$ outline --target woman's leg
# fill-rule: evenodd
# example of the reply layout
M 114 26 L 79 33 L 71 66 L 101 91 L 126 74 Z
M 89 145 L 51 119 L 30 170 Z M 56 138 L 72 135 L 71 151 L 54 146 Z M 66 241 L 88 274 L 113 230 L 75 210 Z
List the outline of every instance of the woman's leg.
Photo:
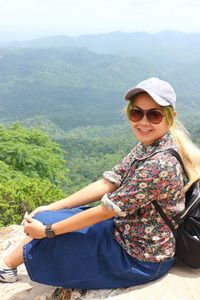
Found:
M 10 252 L 7 256 L 3 257 L 3 258 L 0 263 L 0 282 L 3 282 L 12 283 L 16 281 L 18 277 L 17 276 L 17 267 L 21 264 L 23 263 L 23 246 L 28 243 L 32 240 L 32 239 L 28 237 L 19 243 L 19 244 L 15 249 Z
M 32 240 L 32 238 L 26 237 L 25 239 L 20 242 L 16 248 L 11 251 L 8 255 L 3 258 L 3 263 L 6 265 L 0 267 L 7 268 L 5 267 L 9 268 L 14 269 L 18 267 L 19 265 L 23 263 L 23 246 L 28 243 Z

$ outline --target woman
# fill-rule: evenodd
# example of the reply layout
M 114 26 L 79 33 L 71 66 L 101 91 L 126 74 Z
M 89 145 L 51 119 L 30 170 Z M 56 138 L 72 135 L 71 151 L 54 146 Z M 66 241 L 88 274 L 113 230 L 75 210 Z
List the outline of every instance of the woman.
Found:
M 173 234 L 152 205 L 153 200 L 158 201 L 170 220 L 184 209 L 185 198 L 183 191 L 186 179 L 181 166 L 177 159 L 165 150 L 171 148 L 178 150 L 183 159 L 189 178 L 188 186 L 200 176 L 200 169 L 196 162 L 200 160 L 200 151 L 191 142 L 181 128 L 177 128 L 175 121 L 176 114 L 175 109 L 176 95 L 170 84 L 157 78 L 151 78 L 141 82 L 125 94 L 125 98 L 128 102 L 127 113 L 132 130 L 139 142 L 124 160 L 110 171 L 105 172 L 103 178 L 93 183 L 65 199 L 38 208 L 30 214 L 25 215 L 23 223 L 27 238 L 11 253 L 5 257 L 1 264 L 0 275 L 0 282 L 14 282 L 17 278 L 17 266 L 24 262 L 31 279 L 40 283 L 71 288 L 94 289 L 127 287 L 146 283 L 157 279 L 164 275 L 174 264 L 175 242 Z M 101 199 L 101 204 L 95 207 L 81 206 Z

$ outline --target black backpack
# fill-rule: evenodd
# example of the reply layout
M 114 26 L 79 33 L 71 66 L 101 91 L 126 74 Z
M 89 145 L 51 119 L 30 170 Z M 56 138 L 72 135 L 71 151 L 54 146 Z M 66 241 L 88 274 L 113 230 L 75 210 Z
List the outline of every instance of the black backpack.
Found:
M 176 249 L 175 256 L 178 261 L 192 268 L 200 268 L 200 180 L 194 182 L 186 193 L 186 197 L 185 210 L 173 218 L 173 219 L 179 227 L 175 228 L 171 221 L 168 218 L 156 200 L 152 202 L 155 208 L 159 213 L 165 222 L 169 227 L 173 233 L 176 240 Z M 168 149 L 163 152 L 168 152 L 175 156 L 181 164 L 185 172 L 184 164 L 178 152 L 173 149 Z

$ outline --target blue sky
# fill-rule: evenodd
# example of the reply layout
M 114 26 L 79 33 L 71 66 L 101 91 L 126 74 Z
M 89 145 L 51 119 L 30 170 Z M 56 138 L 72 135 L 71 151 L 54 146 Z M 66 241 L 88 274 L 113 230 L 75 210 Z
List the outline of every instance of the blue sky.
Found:
M 39 37 L 49 35 L 55 35 L 60 34 L 74 36 L 85 34 L 103 33 L 117 31 L 132 32 L 137 31 L 158 32 L 162 30 L 173 30 L 187 32 L 200 32 L 200 23 L 199 19 L 200 13 L 200 0 L 0 0 L 0 33 L 11 33 L 16 34 L 16 37 Z

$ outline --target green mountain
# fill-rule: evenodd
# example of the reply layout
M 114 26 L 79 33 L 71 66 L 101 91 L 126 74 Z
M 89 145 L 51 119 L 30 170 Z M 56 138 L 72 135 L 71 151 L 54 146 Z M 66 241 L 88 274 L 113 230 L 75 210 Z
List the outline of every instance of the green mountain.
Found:
M 138 81 L 155 74 L 160 74 L 160 69 L 135 58 L 128 58 L 106 54 L 97 54 L 84 49 L 71 48 L 49 49 L 0 49 L 0 119 L 4 122 L 15 120 L 22 120 L 35 117 L 39 115 L 45 115 L 63 129 L 66 130 L 76 127 L 91 125 L 109 125 L 121 122 L 122 114 L 122 110 L 125 103 L 122 99 L 124 91 Z
M 67 166 L 70 170 L 67 191 L 69 193 L 100 177 L 104 170 L 109 169 L 126 155 L 136 142 L 132 135 L 124 116 L 123 109 L 126 103 L 123 99 L 123 95 L 126 90 L 145 78 L 156 76 L 169 81 L 174 87 L 177 93 L 177 110 L 178 116 L 183 122 L 192 134 L 196 142 L 200 145 L 200 121 L 199 116 L 200 94 L 200 34 L 187 34 L 176 32 L 161 32 L 156 34 L 140 33 L 126 33 L 116 33 L 76 37 L 52 37 L 26 42 L 13 43 L 0 48 L 0 121 L 5 124 L 18 120 L 22 122 L 26 127 L 39 127 L 46 131 L 53 139 L 62 144 L 67 162 Z
M 13 49 L 0 48 L 0 120 L 4 123 L 19 120 L 31 119 L 42 116 L 47 118 L 61 129 L 67 131 L 77 127 L 92 126 L 111 126 L 115 124 L 121 124 L 123 121 L 123 115 L 122 111 L 125 103 L 122 99 L 125 91 L 139 81 L 152 76 L 157 76 L 170 81 L 177 91 L 178 99 L 178 109 L 183 117 L 189 114 L 192 127 L 196 121 L 197 123 L 200 90 L 199 85 L 200 73 L 199 62 L 193 66 L 185 63 L 175 64 L 169 67 L 164 67 L 154 61 L 151 63 L 138 58 L 95 53 L 85 49 L 77 48 L 52 48 L 42 49 L 24 48 Z M 188 106 L 188 98 L 190 102 Z
M 200 33 L 186 33 L 174 31 L 162 31 L 157 33 L 137 32 L 126 33 L 124 32 L 113 32 L 104 34 L 88 35 L 82 35 L 77 37 L 61 36 L 53 36 L 22 42 L 15 42 L 9 43 L 9 46 L 15 47 L 44 48 L 76 47 L 89 49 L 89 50 L 100 53 L 108 53 L 118 55 L 138 57 L 142 58 L 148 61 L 156 60 L 160 63 L 180 61 L 184 59 L 187 63 L 192 62 L 194 63 L 199 56 L 200 46 Z M 162 60 L 164 55 L 167 59 L 167 61 Z

